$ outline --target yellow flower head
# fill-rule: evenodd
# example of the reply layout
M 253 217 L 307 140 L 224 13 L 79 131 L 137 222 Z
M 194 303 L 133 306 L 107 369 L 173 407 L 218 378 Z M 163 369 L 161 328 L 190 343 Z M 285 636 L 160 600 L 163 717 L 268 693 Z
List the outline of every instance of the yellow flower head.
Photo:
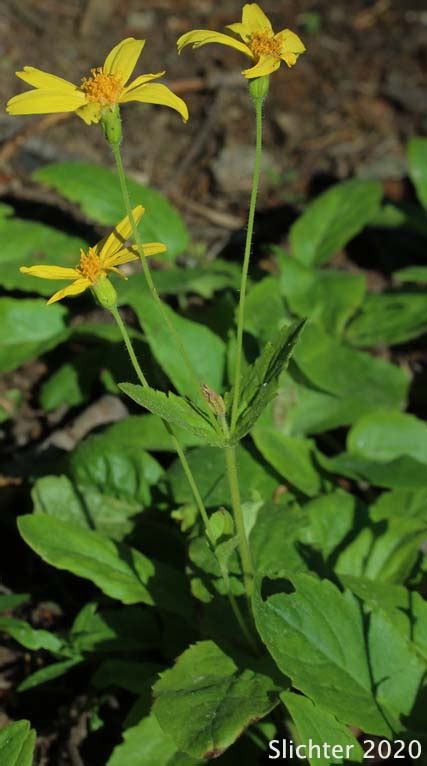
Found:
M 113 272 L 125 278 L 123 274 L 117 267 L 122 264 L 138 259 L 139 257 L 136 251 L 130 247 L 126 247 L 126 242 L 131 234 L 132 228 L 129 218 L 125 217 L 116 227 L 111 234 L 86 252 L 80 250 L 80 263 L 74 268 L 69 268 L 58 266 L 43 265 L 28 267 L 19 267 L 22 273 L 41 278 L 55 280 L 61 279 L 68 280 L 70 284 L 58 291 L 48 300 L 48 305 L 65 297 L 79 294 L 94 286 L 107 277 L 109 272 Z M 154 242 L 143 245 L 144 256 L 153 255 L 167 251 L 166 245 Z M 138 223 L 144 213 L 144 208 L 140 205 L 133 209 L 134 222 Z
M 127 85 L 146 41 L 127 38 L 114 47 L 107 57 L 102 67 L 92 69 L 89 77 L 85 77 L 78 86 L 54 75 L 46 73 L 36 68 L 27 66 L 21 71 L 16 72 L 17 76 L 36 89 L 10 98 L 5 111 L 13 115 L 74 112 L 88 124 L 99 122 L 104 110 L 131 101 L 136 101 L 167 106 L 178 111 L 185 122 L 188 118 L 188 110 L 184 101 L 173 93 L 166 85 L 151 82 L 163 76 L 165 72 L 141 75 Z
M 283 60 L 290 68 L 297 62 L 298 56 L 306 50 L 304 45 L 298 36 L 290 30 L 285 29 L 275 35 L 270 21 L 257 3 L 244 4 L 242 15 L 242 22 L 231 24 L 227 28 L 240 37 L 243 42 L 230 35 L 208 30 L 194 30 L 183 35 L 177 40 L 178 53 L 186 46 L 191 44 L 195 49 L 209 43 L 219 43 L 236 49 L 243 53 L 251 59 L 254 64 L 250 68 L 243 70 L 242 74 L 248 79 L 269 75 L 279 68 Z

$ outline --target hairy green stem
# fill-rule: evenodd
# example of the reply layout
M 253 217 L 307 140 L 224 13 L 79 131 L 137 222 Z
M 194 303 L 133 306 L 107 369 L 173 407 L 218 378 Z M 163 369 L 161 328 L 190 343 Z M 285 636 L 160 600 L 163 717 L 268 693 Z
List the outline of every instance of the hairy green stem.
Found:
M 243 573 L 243 579 L 246 593 L 249 603 L 251 600 L 253 585 L 253 567 L 251 554 L 248 540 L 245 529 L 241 501 L 236 459 L 236 450 L 235 446 L 224 447 L 227 473 L 233 513 L 239 544 L 239 550 Z
M 242 269 L 238 314 L 234 381 L 233 398 L 231 416 L 231 430 L 233 431 L 236 425 L 239 406 L 242 369 L 243 337 L 247 283 L 252 244 L 255 214 L 261 170 L 262 150 L 262 114 L 263 98 L 254 99 L 256 116 L 256 140 L 255 159 L 247 229 L 244 257 Z

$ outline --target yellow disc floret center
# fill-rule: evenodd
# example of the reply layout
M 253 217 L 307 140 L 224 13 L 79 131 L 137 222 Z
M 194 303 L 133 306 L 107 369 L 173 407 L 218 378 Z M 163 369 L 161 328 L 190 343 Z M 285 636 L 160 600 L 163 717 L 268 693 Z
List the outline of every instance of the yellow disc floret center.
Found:
M 91 70 L 91 78 L 82 78 L 81 88 L 86 95 L 89 101 L 96 102 L 104 106 L 116 104 L 122 89 L 122 80 L 118 76 L 111 74 L 105 74 L 101 68 L 96 68 Z
M 248 44 L 255 58 L 258 59 L 265 55 L 271 55 L 279 59 L 281 55 L 281 43 L 279 39 L 267 31 L 264 32 L 256 32 L 252 34 L 248 42 Z
M 97 281 L 104 271 L 102 267 L 100 259 L 94 248 L 89 248 L 88 254 L 81 250 L 80 255 L 80 261 L 78 269 L 82 275 L 93 283 Z

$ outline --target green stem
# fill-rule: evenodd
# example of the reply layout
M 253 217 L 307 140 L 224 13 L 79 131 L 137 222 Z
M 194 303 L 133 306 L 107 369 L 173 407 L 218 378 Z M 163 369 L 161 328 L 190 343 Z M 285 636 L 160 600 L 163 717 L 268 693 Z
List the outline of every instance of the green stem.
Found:
M 171 426 L 167 421 L 163 420 L 162 421 L 172 441 L 193 494 L 194 499 L 202 518 L 205 528 L 206 535 L 215 555 L 215 542 L 211 533 L 208 515 L 206 509 L 189 464 L 179 441 L 175 435 Z M 144 375 L 135 353 L 134 349 L 125 324 L 122 319 L 119 311 L 116 306 L 109 309 L 114 318 L 120 330 L 132 364 L 136 374 L 143 387 L 148 387 L 148 383 Z M 249 646 L 256 652 L 258 651 L 256 644 L 247 626 L 238 604 L 234 596 L 228 588 L 228 596 L 232 610 L 241 630 L 247 641 Z M 224 581 L 226 584 L 229 578 L 223 576 Z
M 253 585 L 253 567 L 250 549 L 245 529 L 241 502 L 238 478 L 235 446 L 227 446 L 224 448 L 225 454 L 226 466 L 231 498 L 232 507 L 235 524 L 239 542 L 239 549 L 243 573 L 243 579 L 246 593 L 249 603 L 251 600 Z
M 262 150 L 262 114 L 263 98 L 255 99 L 256 121 L 256 140 L 255 159 L 250 203 L 245 248 L 241 279 L 237 329 L 236 352 L 233 397 L 231 416 L 231 430 L 233 431 L 236 425 L 238 413 L 240 395 L 242 358 L 243 332 L 245 313 L 245 305 L 248 274 L 252 245 L 255 214 L 261 170 Z
M 212 412 L 207 408 L 204 400 L 201 395 L 200 381 L 196 371 L 189 357 L 180 337 L 166 311 L 153 280 L 149 266 L 143 252 L 143 243 L 133 214 L 121 155 L 120 144 L 110 144 L 116 164 L 124 205 L 128 217 L 132 228 L 132 233 L 140 258 L 144 275 L 151 295 L 159 310 L 169 332 L 172 344 L 178 348 L 188 372 L 190 378 L 195 388 L 195 394 L 202 403 L 204 408 L 208 413 L 213 424 L 215 424 L 215 419 Z

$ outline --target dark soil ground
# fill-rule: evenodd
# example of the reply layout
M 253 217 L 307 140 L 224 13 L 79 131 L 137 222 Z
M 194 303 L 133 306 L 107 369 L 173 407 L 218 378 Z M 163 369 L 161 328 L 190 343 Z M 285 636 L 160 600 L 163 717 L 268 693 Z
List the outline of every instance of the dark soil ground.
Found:
M 219 29 L 240 18 L 241 0 L 66 0 L 2 0 L 0 7 L 0 90 L 4 101 L 24 88 L 13 73 L 27 63 L 76 82 L 101 63 L 111 47 L 127 35 L 147 39 L 137 73 L 167 70 L 167 82 L 189 105 L 191 119 L 186 126 L 171 109 L 132 105 L 125 110 L 125 162 L 130 175 L 165 192 L 181 210 L 191 228 L 195 242 L 206 246 L 211 257 L 223 251 L 244 227 L 252 167 L 253 115 L 244 80 L 239 73 L 243 62 L 237 51 L 213 45 L 194 51 L 187 49 L 178 58 L 175 43 L 178 36 L 191 28 Z M 427 52 L 427 11 L 424 0 L 264 0 L 263 5 L 277 30 L 287 26 L 299 33 L 308 50 L 292 71 L 284 67 L 273 78 L 265 112 L 266 167 L 258 223 L 258 242 L 286 241 L 286 229 L 300 202 L 333 181 L 353 176 L 380 178 L 389 197 L 400 201 L 407 193 L 405 148 L 409 136 L 427 134 L 426 86 Z M 107 698 L 101 713 L 108 724 L 81 749 L 85 761 L 80 760 L 78 747 L 85 738 L 89 701 L 85 695 L 86 672 L 78 670 L 51 689 L 48 684 L 33 693 L 17 696 L 15 688 L 29 664 L 29 656 L 12 642 L 0 643 L 0 726 L 10 719 L 29 717 L 39 730 L 39 766 L 104 766 L 111 743 L 119 738 L 117 705 L 128 701 Z M 77 118 L 13 118 L 0 114 L 0 195 L 31 214 L 31 206 L 41 203 L 40 193 L 30 180 L 30 172 L 47 162 L 79 159 L 112 165 L 99 127 L 86 128 Z M 23 390 L 28 404 L 22 408 L 20 418 L 0 441 L 3 456 L 8 456 L 47 436 L 58 424 L 41 419 L 31 404 L 31 393 L 47 370 L 40 360 L 15 373 L 12 383 Z M 47 590 L 40 581 L 40 571 L 33 571 L 34 590 L 40 593 L 41 602 L 32 604 L 30 613 L 34 626 L 59 629 L 67 619 L 54 604 L 43 603 Z M 17 590 L 29 590 L 28 571 L 21 575 L 17 566 L 6 573 L 4 565 L 9 556 L 0 564 L 5 584 Z M 371 282 L 385 283 L 386 275 L 367 263 Z M 28 503 L 27 493 L 11 486 L 14 503 Z M 15 563 L 24 552 L 19 546 L 12 553 Z M 76 214 L 77 232 L 86 222 Z

